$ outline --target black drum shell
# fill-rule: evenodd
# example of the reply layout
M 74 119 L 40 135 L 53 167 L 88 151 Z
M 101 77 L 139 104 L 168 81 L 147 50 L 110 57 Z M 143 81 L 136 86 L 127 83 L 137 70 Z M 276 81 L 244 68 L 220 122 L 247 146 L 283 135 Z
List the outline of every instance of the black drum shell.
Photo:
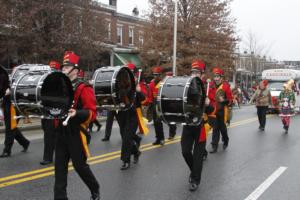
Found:
M 72 84 L 69 78 L 64 74 L 60 72 L 53 72 L 49 74 L 48 74 L 44 80 L 42 86 L 41 90 L 40 95 L 41 104 L 43 105 L 43 115 L 48 117 L 49 118 L 62 118 L 66 117 L 68 113 L 70 108 L 72 107 L 74 99 L 74 92 Z M 58 110 L 62 111 L 58 113 Z
M 164 80 L 163 80 L 159 90 L 158 99 L 158 110 L 159 114 L 162 118 L 167 124 L 178 123 L 182 123 L 192 125 L 196 125 L 200 124 L 203 113 L 204 112 L 205 94 L 204 86 L 200 78 L 196 77 L 189 77 L 168 77 Z
M 0 66 L 0 98 L 2 98 L 4 96 L 7 89 L 8 87 L 9 89 L 9 78 L 8 74 L 6 70 Z
M 30 115 L 37 116 L 45 118 L 62 118 L 67 115 L 68 111 L 72 104 L 74 95 L 72 85 L 70 80 L 67 76 L 60 72 L 50 72 L 44 73 L 46 72 L 28 72 L 22 76 L 18 78 L 16 82 L 12 86 L 12 99 L 17 108 L 21 114 L 26 116 Z M 52 112 L 54 109 L 56 112 Z
M 102 109 L 113 110 L 125 110 L 132 106 L 135 96 L 135 81 L 134 76 L 130 69 L 126 67 L 122 66 L 116 66 L 114 67 L 103 67 L 96 70 L 93 76 L 92 83 L 93 81 L 93 86 L 97 102 L 97 103 Z M 128 101 L 126 103 L 123 99 L 123 97 L 126 97 Z

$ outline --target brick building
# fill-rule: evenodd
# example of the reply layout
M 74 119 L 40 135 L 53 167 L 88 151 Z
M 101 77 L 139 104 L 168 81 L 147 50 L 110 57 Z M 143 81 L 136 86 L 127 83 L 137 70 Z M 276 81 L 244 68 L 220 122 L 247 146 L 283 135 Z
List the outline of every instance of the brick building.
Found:
M 139 49 L 144 43 L 144 35 L 143 28 L 146 22 L 146 20 L 138 16 L 138 12 L 137 8 L 133 8 L 133 12 L 132 15 L 123 14 L 117 12 L 117 0 L 110 0 L 109 4 L 105 4 L 94 1 L 93 6 L 94 12 L 100 12 L 105 18 L 105 24 L 107 32 L 105 43 L 101 44 L 108 50 L 103 54 L 103 58 L 106 58 L 104 63 L 100 63 L 103 65 L 118 65 L 125 64 L 128 62 L 132 62 L 139 66 L 141 65 L 140 60 L 138 55 Z M 107 59 L 109 56 L 109 60 Z

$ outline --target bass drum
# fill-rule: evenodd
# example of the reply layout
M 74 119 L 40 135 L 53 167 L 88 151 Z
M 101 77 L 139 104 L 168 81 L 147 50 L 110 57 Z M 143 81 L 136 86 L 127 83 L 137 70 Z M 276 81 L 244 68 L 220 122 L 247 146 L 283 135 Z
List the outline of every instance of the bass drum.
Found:
M 102 109 L 111 110 L 126 110 L 132 106 L 134 101 L 135 95 L 135 88 L 136 88 L 134 76 L 130 69 L 126 67 L 122 66 L 117 66 L 113 67 L 103 67 L 96 70 L 93 76 L 92 81 L 97 103 Z
M 9 76 L 6 70 L 0 66 L 0 99 L 4 96 L 7 89 L 8 87 L 9 89 Z
M 206 94 L 205 93 L 204 86 L 200 78 L 196 77 L 166 77 L 161 83 L 157 99 L 157 103 L 158 115 L 162 117 L 163 121 L 168 124 L 172 124 L 179 123 L 190 125 L 198 125 L 201 123 L 202 117 L 204 111 L 205 99 Z
M 67 76 L 60 72 L 50 72 L 45 73 L 41 71 L 29 71 L 14 82 L 12 86 L 12 100 L 18 110 L 22 115 L 32 117 L 39 117 L 48 119 L 59 118 L 64 118 L 68 115 L 68 110 L 71 108 L 74 96 L 72 84 L 70 80 Z
M 46 73 L 50 71 L 52 71 L 51 70 L 50 66 L 46 65 L 38 64 L 24 64 L 16 67 L 15 68 L 12 73 L 11 78 L 11 84 L 12 84 L 16 81 L 21 77 L 30 71 L 37 71 Z

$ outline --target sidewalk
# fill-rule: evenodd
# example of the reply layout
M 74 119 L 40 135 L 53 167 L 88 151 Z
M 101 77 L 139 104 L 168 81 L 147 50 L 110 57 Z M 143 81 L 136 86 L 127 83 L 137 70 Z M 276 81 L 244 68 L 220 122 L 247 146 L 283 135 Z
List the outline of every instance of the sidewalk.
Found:
M 31 122 L 33 123 L 29 123 L 25 124 L 23 123 L 23 119 L 21 119 L 18 124 L 18 128 L 22 131 L 35 130 L 41 129 L 41 119 L 31 119 Z M 0 126 L 0 134 L 6 133 L 5 132 L 5 126 Z M 98 117 L 99 122 L 102 122 L 106 120 L 106 117 Z

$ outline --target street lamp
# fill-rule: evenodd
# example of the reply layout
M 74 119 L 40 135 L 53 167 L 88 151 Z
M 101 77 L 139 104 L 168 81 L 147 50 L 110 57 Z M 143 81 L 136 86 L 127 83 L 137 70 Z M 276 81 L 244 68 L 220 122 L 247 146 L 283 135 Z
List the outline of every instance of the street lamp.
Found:
M 174 19 L 174 32 L 173 47 L 173 75 L 176 76 L 176 53 L 177 37 L 177 16 L 178 4 L 178 0 L 175 0 L 175 4 Z

